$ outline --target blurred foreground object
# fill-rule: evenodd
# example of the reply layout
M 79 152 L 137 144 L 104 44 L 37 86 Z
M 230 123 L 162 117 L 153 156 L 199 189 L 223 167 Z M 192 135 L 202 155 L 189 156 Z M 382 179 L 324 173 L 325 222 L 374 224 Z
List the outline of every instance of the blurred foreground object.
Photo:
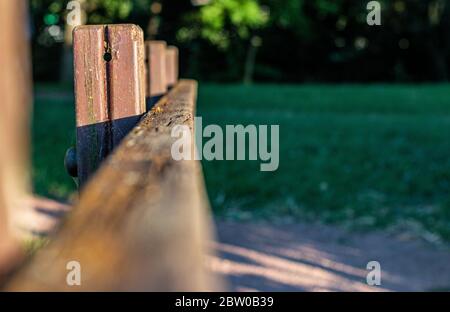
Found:
M 29 149 L 29 122 L 31 98 L 31 72 L 28 41 L 27 36 L 26 1 L 21 0 L 17 1 L 0 1 L 0 65 L 0 92 L 3 97 L 0 103 L 0 232 L 0 282 L 14 264 L 14 259 L 20 257 L 20 247 L 16 241 L 24 234 L 19 230 L 23 225 L 20 218 L 26 209 L 24 204 L 29 192 L 29 165 L 28 161 Z
M 18 217 L 23 209 L 23 201 L 29 192 L 29 180 L 30 173 L 28 156 L 29 152 L 29 130 L 31 98 L 31 79 L 29 49 L 27 39 L 26 24 L 26 1 L 1 1 L 0 6 L 0 53 L 0 91 L 3 97 L 0 108 L 0 194 L 0 209 L 5 217 L 1 219 L 2 224 L 0 231 L 8 231 L 14 235 L 18 236 L 17 226 L 19 222 Z

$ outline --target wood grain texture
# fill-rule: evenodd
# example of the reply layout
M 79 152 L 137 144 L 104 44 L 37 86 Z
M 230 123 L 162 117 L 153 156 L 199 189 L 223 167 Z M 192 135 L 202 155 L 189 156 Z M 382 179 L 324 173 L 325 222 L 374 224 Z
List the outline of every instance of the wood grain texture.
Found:
M 97 26 L 78 26 L 74 32 L 74 76 L 75 92 L 76 114 L 76 123 L 77 127 L 93 124 L 109 120 L 108 109 L 108 104 L 106 68 L 106 64 L 103 58 L 105 51 L 105 43 L 104 34 L 105 30 L 102 24 Z
M 145 75 L 144 71 L 145 53 L 142 31 L 137 25 L 99 25 L 79 26 L 74 31 L 74 59 L 77 137 L 78 176 L 81 187 L 85 183 L 100 164 L 136 124 L 145 110 Z
M 193 81 L 183 80 L 154 107 L 127 137 L 100 169 L 85 189 L 63 228 L 49 245 L 43 249 L 11 280 L 5 289 L 12 291 L 48 290 L 67 291 L 130 291 L 187 291 L 216 290 L 220 286 L 204 267 L 209 252 L 207 245 L 211 239 L 211 223 L 200 164 L 196 161 L 175 161 L 171 156 L 171 145 L 177 139 L 171 137 L 172 126 L 185 125 L 193 130 L 197 84 Z M 66 281 L 66 264 L 70 261 L 78 261 L 81 265 L 81 286 L 67 286 Z

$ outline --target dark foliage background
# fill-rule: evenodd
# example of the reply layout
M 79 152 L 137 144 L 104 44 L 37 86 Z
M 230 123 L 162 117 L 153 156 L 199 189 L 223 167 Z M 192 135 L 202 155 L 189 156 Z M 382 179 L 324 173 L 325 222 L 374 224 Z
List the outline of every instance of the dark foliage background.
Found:
M 224 81 L 321 82 L 403 82 L 448 81 L 450 68 L 450 0 L 406 0 L 380 1 L 382 9 L 382 26 L 368 26 L 366 22 L 368 1 L 356 0 L 162 0 L 82 0 L 88 23 L 135 23 L 143 28 L 147 38 L 162 39 L 181 47 L 181 75 L 202 80 Z M 53 35 L 49 35 L 49 28 L 55 25 L 64 33 L 67 0 L 31 0 L 33 53 L 36 80 L 59 80 L 62 72 L 55 70 L 63 65 L 64 38 L 53 27 Z

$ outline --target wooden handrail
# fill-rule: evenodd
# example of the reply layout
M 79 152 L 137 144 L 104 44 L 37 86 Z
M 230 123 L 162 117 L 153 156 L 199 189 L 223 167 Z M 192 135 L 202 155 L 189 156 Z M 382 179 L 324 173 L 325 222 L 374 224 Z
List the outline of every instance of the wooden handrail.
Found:
M 184 125 L 193 130 L 197 89 L 197 82 L 190 80 L 181 80 L 170 93 L 161 99 L 155 106 L 129 134 L 103 164 L 84 189 L 78 202 L 62 228 L 49 245 L 42 249 L 7 283 L 6 290 L 15 291 L 95 291 L 99 290 L 106 291 L 136 290 L 141 291 L 187 291 L 216 290 L 221 286 L 206 268 L 207 257 L 210 253 L 207 247 L 211 239 L 211 222 L 201 167 L 197 161 L 175 161 L 171 155 L 171 146 L 175 139 L 170 135 L 173 125 Z M 71 286 L 66 283 L 68 272 L 66 265 L 76 260 L 81 266 L 81 286 Z

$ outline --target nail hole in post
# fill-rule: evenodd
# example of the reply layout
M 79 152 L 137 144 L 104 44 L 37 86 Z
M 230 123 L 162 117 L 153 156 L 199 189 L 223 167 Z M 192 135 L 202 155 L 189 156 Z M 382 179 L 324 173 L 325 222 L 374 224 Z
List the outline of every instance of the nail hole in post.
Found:
M 103 57 L 106 62 L 110 62 L 112 60 L 112 56 L 110 52 L 105 52 L 103 56 Z

